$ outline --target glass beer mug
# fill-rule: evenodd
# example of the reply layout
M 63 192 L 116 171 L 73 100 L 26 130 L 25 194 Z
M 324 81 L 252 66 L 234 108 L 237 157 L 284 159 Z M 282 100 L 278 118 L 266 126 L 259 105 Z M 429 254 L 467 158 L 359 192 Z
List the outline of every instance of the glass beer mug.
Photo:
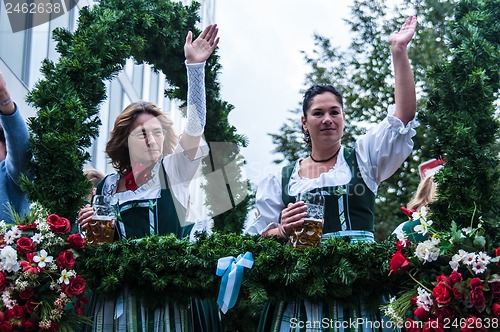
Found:
M 302 248 L 318 246 L 321 242 L 324 218 L 324 195 L 320 192 L 305 192 L 307 193 L 302 193 L 296 196 L 296 201 L 303 201 L 307 207 L 306 213 L 308 214 L 304 219 L 303 225 L 294 228 L 291 234 L 289 243 L 295 248 Z
M 85 235 L 86 243 L 90 245 L 98 245 L 111 243 L 114 237 L 117 215 L 115 206 L 111 204 L 111 198 L 103 195 L 95 195 L 92 200 L 93 216 Z

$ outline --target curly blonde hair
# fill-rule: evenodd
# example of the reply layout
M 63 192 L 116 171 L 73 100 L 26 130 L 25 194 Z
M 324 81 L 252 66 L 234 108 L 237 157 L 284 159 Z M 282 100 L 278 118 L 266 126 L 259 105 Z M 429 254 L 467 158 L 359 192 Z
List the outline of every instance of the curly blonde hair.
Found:
M 177 135 L 173 127 L 173 121 L 154 104 L 149 102 L 139 101 L 131 104 L 125 108 L 115 121 L 113 129 L 109 140 L 106 146 L 106 152 L 109 157 L 114 168 L 122 175 L 126 175 L 132 171 L 128 145 L 128 138 L 136 119 L 142 114 L 150 114 L 156 117 L 160 121 L 162 128 L 166 131 L 163 147 L 163 154 L 167 155 L 173 152 L 177 143 Z

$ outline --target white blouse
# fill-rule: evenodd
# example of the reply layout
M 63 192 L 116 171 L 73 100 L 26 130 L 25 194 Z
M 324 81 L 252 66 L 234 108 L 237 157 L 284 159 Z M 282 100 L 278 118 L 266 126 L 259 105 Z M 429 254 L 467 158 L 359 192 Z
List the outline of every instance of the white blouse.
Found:
M 170 188 L 175 197 L 186 209 L 188 208 L 189 188 L 191 181 L 200 168 L 201 163 L 201 159 L 208 155 L 209 149 L 206 142 L 202 140 L 194 160 L 189 159 L 184 153 L 184 150 L 180 144 L 177 145 L 173 153 L 163 157 L 162 161 L 167 174 Z M 103 186 L 103 195 L 112 196 L 118 201 L 116 202 L 120 204 L 132 201 L 148 199 L 155 199 L 160 197 L 161 185 L 159 174 L 161 170 L 159 161 L 152 170 L 152 176 L 150 180 L 136 190 L 128 190 L 121 192 L 116 192 L 117 187 L 120 176 L 118 173 L 111 174 L 107 177 Z
M 393 174 L 410 154 L 413 148 L 412 137 L 417 133 L 414 129 L 418 124 L 416 120 L 412 120 L 405 126 L 400 119 L 392 115 L 393 107 L 389 107 L 389 116 L 365 134 L 359 137 L 355 143 L 356 156 L 362 177 L 369 189 L 375 194 L 377 193 L 378 185 Z M 245 233 L 253 235 L 261 234 L 271 228 L 277 227 L 280 221 L 279 216 L 285 206 L 282 200 L 282 174 L 270 174 L 259 183 L 256 194 L 256 205 L 259 215 L 254 221 L 250 221 L 246 226 Z M 337 158 L 337 164 L 327 172 L 323 173 L 317 178 L 312 179 L 299 177 L 299 172 L 301 159 L 296 161 L 288 187 L 289 196 L 295 196 L 299 193 L 322 187 L 342 185 L 349 183 L 352 177 L 351 171 L 344 157 L 344 147 L 342 146 Z

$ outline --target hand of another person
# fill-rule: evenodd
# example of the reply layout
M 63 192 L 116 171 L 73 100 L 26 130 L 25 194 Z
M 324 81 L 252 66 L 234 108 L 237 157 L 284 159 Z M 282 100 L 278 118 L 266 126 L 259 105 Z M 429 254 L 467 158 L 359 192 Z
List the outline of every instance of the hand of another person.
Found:
M 186 37 L 186 42 L 184 46 L 184 51 L 187 63 L 200 63 L 206 61 L 216 48 L 220 38 L 217 37 L 218 31 L 217 25 L 213 24 L 206 27 L 204 31 L 192 42 L 192 33 L 193 32 L 189 31 Z
M 409 16 L 406 20 L 399 31 L 396 31 L 391 34 L 388 39 L 388 43 L 393 47 L 405 47 L 409 43 L 413 36 L 415 32 L 417 24 L 417 20 L 415 16 Z
M 307 211 L 307 207 L 303 201 L 299 201 L 294 203 L 289 203 L 287 207 L 282 210 L 281 217 L 281 226 L 284 233 L 289 236 L 292 231 L 295 227 L 301 226 L 304 222 L 303 218 L 307 216 L 306 209 Z
M 89 227 L 89 223 L 92 219 L 93 213 L 94 215 L 93 208 L 88 204 L 87 203 L 78 213 L 78 222 L 80 226 L 80 227 L 83 231 Z
M 0 111 L 4 114 L 11 114 L 15 111 L 15 107 L 11 99 L 8 91 L 7 88 L 6 82 L 2 72 L 0 72 Z

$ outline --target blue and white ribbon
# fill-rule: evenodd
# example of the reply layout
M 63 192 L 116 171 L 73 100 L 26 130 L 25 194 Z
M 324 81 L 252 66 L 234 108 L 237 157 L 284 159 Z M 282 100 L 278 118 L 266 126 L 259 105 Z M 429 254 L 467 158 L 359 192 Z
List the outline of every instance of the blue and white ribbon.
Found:
M 231 256 L 220 258 L 218 261 L 216 275 L 222 277 L 217 303 L 224 314 L 235 305 L 239 292 L 241 286 L 244 268 L 252 268 L 254 261 L 251 252 L 247 252 L 243 255 L 240 254 L 237 258 Z

